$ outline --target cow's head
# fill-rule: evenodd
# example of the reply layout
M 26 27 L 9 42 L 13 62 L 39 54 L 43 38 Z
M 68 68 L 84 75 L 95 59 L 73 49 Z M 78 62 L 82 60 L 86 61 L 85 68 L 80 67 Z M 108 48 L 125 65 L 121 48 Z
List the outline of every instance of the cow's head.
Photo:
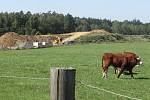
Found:
M 137 66 L 142 65 L 144 63 L 142 62 L 140 57 L 137 57 L 135 58 Z

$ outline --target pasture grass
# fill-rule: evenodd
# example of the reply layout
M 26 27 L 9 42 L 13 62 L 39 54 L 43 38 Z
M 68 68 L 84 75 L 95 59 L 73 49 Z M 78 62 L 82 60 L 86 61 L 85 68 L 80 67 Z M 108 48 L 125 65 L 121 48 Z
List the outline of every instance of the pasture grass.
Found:
M 50 77 L 50 72 L 49 74 L 50 67 L 71 67 L 76 68 L 77 72 L 76 77 L 76 100 L 130 100 L 130 99 L 123 97 L 118 96 L 95 89 L 93 89 L 79 83 L 79 81 L 101 88 L 134 98 L 138 98 L 144 100 L 148 100 L 150 97 L 150 57 L 150 42 L 138 42 L 136 43 L 112 43 L 94 44 L 90 44 L 66 46 L 55 47 L 38 49 L 18 50 L 4 51 L 0 51 L 0 76 L 16 76 L 21 77 L 42 78 L 46 78 Z M 49 87 L 50 80 L 23 79 L 11 78 L 4 78 L 0 77 L 0 100 L 50 100 L 50 85 Z M 129 75 L 122 75 L 119 80 L 115 74 L 112 67 L 109 68 L 108 79 L 102 79 L 101 68 L 101 58 L 104 52 L 120 52 L 122 51 L 129 51 L 134 52 L 139 55 L 142 59 L 144 63 L 142 66 L 136 67 L 134 69 L 135 74 L 134 75 L 135 79 L 131 79 Z

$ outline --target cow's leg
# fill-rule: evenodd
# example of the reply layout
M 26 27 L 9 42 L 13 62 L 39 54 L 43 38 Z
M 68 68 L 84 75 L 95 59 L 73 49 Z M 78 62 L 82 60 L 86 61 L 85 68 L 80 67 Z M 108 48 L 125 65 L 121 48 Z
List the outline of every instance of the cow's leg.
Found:
M 134 79 L 133 73 L 131 68 L 130 70 L 129 68 L 129 73 L 130 73 L 132 78 Z
M 102 78 L 107 78 L 107 74 L 109 65 L 109 61 L 104 61 L 103 59 L 102 64 L 102 71 L 103 69 L 102 74 L 103 74 Z
M 107 78 L 108 66 L 105 66 L 103 69 L 102 75 L 103 74 L 102 78 Z
M 121 68 L 121 69 L 117 77 L 118 78 L 119 78 L 121 74 L 122 74 L 125 69 L 126 63 L 127 65 L 126 58 L 124 56 L 123 62 L 120 68 Z
M 107 78 L 107 72 L 106 72 L 101 73 L 103 74 L 102 78 Z
M 116 67 L 114 67 L 115 73 L 116 74 L 117 74 L 117 70 L 118 71 Z
M 121 69 L 118 67 L 116 67 L 116 74 L 120 74 L 119 73 Z
M 122 74 L 125 69 L 124 67 L 121 67 L 121 69 L 117 77 L 118 78 L 119 78 L 121 74 Z
M 107 78 L 108 67 L 110 66 L 107 65 L 105 66 L 103 66 L 103 70 L 102 74 L 103 74 L 102 78 Z

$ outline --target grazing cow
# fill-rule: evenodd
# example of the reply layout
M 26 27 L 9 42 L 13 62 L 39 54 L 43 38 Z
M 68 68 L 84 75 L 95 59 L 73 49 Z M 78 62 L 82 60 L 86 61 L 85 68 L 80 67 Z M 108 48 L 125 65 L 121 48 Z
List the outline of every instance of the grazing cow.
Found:
M 137 65 L 141 65 L 142 63 L 140 58 L 135 53 L 129 52 L 124 52 L 122 53 L 116 53 L 118 54 L 110 53 L 104 53 L 103 57 L 102 58 L 102 66 L 103 74 L 103 78 L 107 78 L 108 67 L 111 65 L 115 68 L 115 70 L 119 69 L 120 70 L 118 75 L 117 77 L 118 79 L 123 72 L 125 70 L 129 71 L 129 74 L 130 72 L 132 78 L 134 78 L 133 75 L 132 69 Z
M 123 52 L 123 54 L 124 54 L 126 58 L 129 58 L 127 59 L 129 63 L 129 59 L 133 57 L 141 59 L 139 58 L 140 57 L 135 54 L 136 53 L 129 52 Z M 115 74 L 118 73 L 118 75 L 121 69 L 118 67 L 119 68 L 114 67 L 115 71 Z M 126 69 L 125 69 L 125 71 L 130 71 Z M 138 63 L 137 65 L 139 65 Z M 142 62 L 141 61 L 141 63 L 142 63 Z

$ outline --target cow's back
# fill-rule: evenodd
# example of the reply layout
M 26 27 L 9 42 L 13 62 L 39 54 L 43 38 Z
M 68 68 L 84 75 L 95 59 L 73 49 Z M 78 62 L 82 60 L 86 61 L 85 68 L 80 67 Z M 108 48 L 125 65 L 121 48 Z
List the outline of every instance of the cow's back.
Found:
M 102 60 L 103 62 L 102 61 L 103 64 L 108 66 L 111 65 L 115 67 L 120 67 L 121 66 L 123 61 L 124 61 L 124 57 L 122 53 L 115 53 L 117 54 L 113 53 L 104 53 Z
M 113 57 L 112 65 L 115 67 L 121 67 L 121 66 L 125 61 L 126 60 L 123 54 L 121 53 L 116 53 L 118 54 L 114 54 Z

